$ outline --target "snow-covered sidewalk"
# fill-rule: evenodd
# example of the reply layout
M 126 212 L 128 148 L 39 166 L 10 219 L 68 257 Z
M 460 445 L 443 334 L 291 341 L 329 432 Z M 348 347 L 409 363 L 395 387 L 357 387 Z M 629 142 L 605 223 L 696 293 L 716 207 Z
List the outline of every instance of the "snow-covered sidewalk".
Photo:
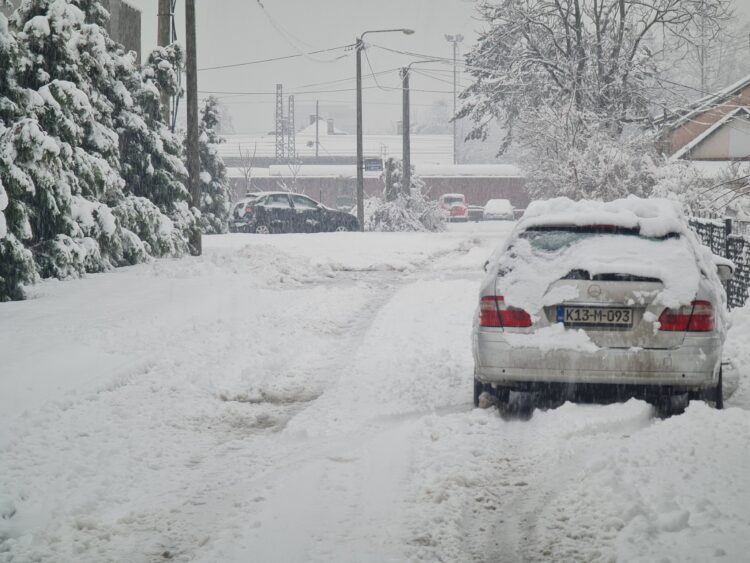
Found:
M 495 412 L 472 409 L 470 327 L 483 261 L 510 230 L 507 223 L 470 223 L 441 234 L 230 235 L 206 238 L 204 257 L 159 261 L 71 282 L 47 282 L 35 288 L 30 302 L 0 304 L 0 562 L 53 561 L 432 561 L 609 560 L 740 561 L 750 548 L 750 484 L 750 384 L 741 376 L 724 412 L 694 403 L 684 415 L 660 421 L 642 401 L 608 406 L 566 405 L 523 422 L 505 422 Z M 729 345 L 742 372 L 750 362 L 750 309 L 734 312 Z

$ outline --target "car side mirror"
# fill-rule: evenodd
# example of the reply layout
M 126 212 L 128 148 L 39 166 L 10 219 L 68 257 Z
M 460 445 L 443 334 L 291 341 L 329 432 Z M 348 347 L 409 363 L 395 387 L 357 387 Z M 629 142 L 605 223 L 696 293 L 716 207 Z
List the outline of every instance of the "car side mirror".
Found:
M 490 260 L 486 260 L 483 266 L 483 270 L 486 272 L 488 271 L 489 261 Z
M 732 267 L 727 264 L 717 264 L 717 272 L 719 279 L 724 282 L 731 280 L 734 276 L 734 271 Z

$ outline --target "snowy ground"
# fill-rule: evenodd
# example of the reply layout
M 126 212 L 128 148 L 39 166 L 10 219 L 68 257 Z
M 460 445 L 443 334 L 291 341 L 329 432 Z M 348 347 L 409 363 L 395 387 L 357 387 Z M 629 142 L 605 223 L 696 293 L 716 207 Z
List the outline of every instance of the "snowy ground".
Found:
M 735 391 L 724 412 L 693 403 L 683 415 L 660 421 L 642 401 L 608 406 L 567 405 L 524 421 L 505 422 L 494 411 L 472 409 L 470 328 L 483 261 L 511 228 L 507 223 L 470 223 L 441 234 L 232 235 L 206 238 L 204 257 L 160 261 L 69 282 L 47 282 L 33 289 L 33 300 L 0 305 L 0 562 L 315 561 L 743 561 L 750 550 L 750 380 L 745 377 L 750 360 L 750 308 L 735 312 L 728 345 L 737 366 L 728 382 Z

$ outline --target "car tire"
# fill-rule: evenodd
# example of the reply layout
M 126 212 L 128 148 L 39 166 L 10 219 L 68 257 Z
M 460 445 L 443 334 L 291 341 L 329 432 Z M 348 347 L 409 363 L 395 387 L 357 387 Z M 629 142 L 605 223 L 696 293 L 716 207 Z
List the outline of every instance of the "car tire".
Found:
M 334 230 L 334 232 L 347 232 L 350 230 L 344 225 L 338 225 Z
M 720 367 L 719 375 L 717 385 L 716 385 L 714 401 L 716 409 L 724 409 L 723 390 L 723 379 L 722 368 Z
M 256 226 L 254 232 L 257 234 L 270 234 L 271 232 L 270 228 L 266 225 L 265 224 L 261 224 Z
M 474 407 L 477 408 L 479 407 L 479 400 L 481 395 L 484 391 L 484 384 L 480 382 L 474 377 L 474 395 L 473 397 Z

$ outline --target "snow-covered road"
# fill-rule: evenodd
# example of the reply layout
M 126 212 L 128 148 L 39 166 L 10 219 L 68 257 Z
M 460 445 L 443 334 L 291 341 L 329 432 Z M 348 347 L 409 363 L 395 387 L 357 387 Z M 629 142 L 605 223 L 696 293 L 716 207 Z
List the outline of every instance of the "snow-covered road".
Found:
M 204 257 L 160 261 L 69 282 L 47 282 L 35 288 L 31 301 L 0 305 L 0 562 L 317 561 L 743 561 L 750 548 L 750 382 L 743 377 L 729 382 L 736 390 L 723 412 L 693 403 L 683 415 L 660 421 L 643 401 L 608 406 L 570 405 L 537 414 L 528 422 L 504 421 L 494 411 L 472 409 L 470 328 L 483 261 L 510 230 L 510 223 L 471 223 L 440 234 L 229 235 L 206 238 Z M 750 309 L 736 311 L 728 345 L 744 375 L 750 360 Z

